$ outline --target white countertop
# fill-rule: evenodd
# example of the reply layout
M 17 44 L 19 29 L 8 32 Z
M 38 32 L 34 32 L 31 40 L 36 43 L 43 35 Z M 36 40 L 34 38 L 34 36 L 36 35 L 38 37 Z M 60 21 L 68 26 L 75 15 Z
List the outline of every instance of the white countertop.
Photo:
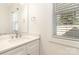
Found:
M 16 38 L 12 39 L 7 38 L 5 39 L 0 39 L 0 53 L 4 53 L 3 52 L 12 48 L 16 47 L 25 43 L 28 43 L 32 41 L 40 39 L 39 38 L 39 36 L 27 35 L 29 36 L 23 36 L 25 37 L 14 39 Z

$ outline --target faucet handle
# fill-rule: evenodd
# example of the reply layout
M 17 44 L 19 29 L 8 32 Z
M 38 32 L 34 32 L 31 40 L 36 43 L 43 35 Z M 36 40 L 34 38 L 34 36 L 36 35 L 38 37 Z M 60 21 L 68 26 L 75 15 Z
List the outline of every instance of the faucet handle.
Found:
M 22 36 L 20 33 L 19 37 L 21 38 Z
M 15 36 L 11 36 L 12 40 L 14 37 Z

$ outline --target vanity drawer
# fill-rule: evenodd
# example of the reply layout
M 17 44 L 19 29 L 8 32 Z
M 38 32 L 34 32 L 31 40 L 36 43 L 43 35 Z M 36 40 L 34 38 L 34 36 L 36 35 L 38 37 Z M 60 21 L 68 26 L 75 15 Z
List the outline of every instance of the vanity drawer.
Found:
M 39 40 L 35 40 L 37 41 L 33 41 L 28 44 L 27 44 L 26 48 L 27 46 L 27 53 L 30 55 L 39 55 Z
M 2 54 L 4 55 L 23 55 L 27 54 L 27 48 L 25 48 L 26 45 L 22 46 L 20 46 L 11 50 L 10 50 L 6 52 Z
M 27 44 L 27 48 L 34 47 L 35 46 L 39 46 L 39 40 L 35 40 L 35 41 L 30 42 Z

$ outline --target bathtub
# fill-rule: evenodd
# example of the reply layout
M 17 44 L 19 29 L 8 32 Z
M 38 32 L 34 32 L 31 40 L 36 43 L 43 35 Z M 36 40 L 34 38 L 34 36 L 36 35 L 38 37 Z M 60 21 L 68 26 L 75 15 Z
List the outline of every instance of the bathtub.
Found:
M 55 42 L 60 44 L 69 46 L 74 47 L 79 49 L 79 39 L 74 37 L 62 36 L 58 36 L 54 35 L 49 41 L 51 42 Z
M 79 39 L 72 37 L 58 36 L 54 35 L 51 39 L 50 37 L 49 44 L 49 54 L 54 55 L 79 55 Z

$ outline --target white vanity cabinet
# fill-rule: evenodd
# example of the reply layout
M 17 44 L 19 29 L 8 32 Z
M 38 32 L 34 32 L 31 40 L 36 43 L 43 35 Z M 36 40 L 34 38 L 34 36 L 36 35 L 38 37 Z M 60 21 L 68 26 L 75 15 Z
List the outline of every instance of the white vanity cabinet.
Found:
M 39 55 L 39 38 L 38 40 L 34 40 L 30 42 L 24 44 L 13 49 L 8 50 L 8 51 L 3 53 L 2 55 Z

